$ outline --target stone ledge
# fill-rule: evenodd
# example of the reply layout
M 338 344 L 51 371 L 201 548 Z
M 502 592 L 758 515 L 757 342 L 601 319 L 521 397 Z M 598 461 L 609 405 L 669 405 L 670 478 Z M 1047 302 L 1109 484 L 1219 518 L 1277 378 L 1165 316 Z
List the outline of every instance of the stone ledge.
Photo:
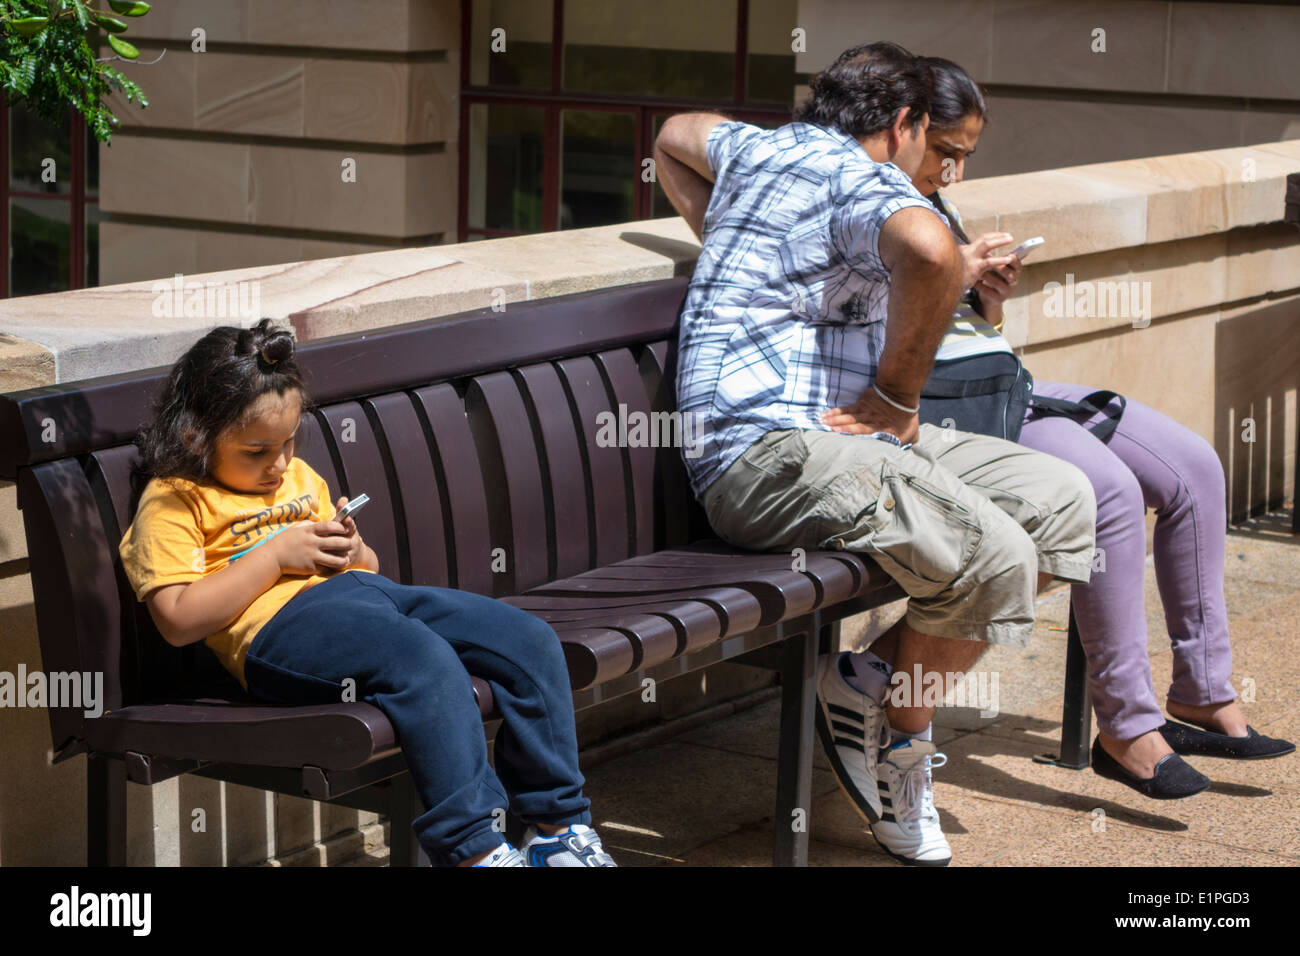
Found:
M 52 354 L 58 383 L 170 364 L 208 330 L 223 325 L 252 326 L 263 316 L 291 323 L 302 339 L 423 320 L 502 303 L 670 277 L 691 270 L 698 248 L 684 222 L 677 217 L 455 245 L 393 250 L 295 263 L 183 276 L 183 283 L 218 283 L 244 294 L 243 302 L 252 305 L 252 289 L 257 289 L 257 313 L 246 317 L 231 309 L 215 315 L 155 315 L 155 302 L 175 312 L 174 277 L 0 301 L 0 328 Z M 0 391 L 31 387 L 23 376 L 11 383 L 7 372 L 0 370 Z
M 0 380 L 0 386 L 8 390 L 28 389 L 51 384 L 56 381 L 56 355 L 44 346 L 6 333 L 0 332 Z
M 1300 139 L 1283 142 L 1088 165 L 972 180 L 957 184 L 945 191 L 959 207 L 968 235 L 997 230 L 1010 232 L 1022 240 L 1040 234 L 1049 239 L 1033 259 L 1037 263 L 1087 254 L 1202 236 L 1281 220 L 1287 174 L 1300 170 Z

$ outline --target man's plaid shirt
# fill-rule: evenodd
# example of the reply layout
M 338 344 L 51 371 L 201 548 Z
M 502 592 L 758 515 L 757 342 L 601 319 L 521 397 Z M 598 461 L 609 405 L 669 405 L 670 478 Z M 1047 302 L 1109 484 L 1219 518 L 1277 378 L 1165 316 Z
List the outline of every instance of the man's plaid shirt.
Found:
M 830 430 L 818 418 L 824 410 L 854 403 L 873 382 L 884 342 L 889 275 L 878 255 L 879 232 L 890 215 L 909 205 L 935 210 L 895 165 L 874 163 L 855 138 L 835 130 L 795 121 L 772 131 L 739 122 L 723 122 L 712 128 L 707 141 L 708 162 L 716 178 L 703 223 L 703 244 L 681 316 L 677 384 L 678 409 L 692 420 L 694 442 L 682 455 L 697 498 L 755 441 L 772 429 L 795 428 Z

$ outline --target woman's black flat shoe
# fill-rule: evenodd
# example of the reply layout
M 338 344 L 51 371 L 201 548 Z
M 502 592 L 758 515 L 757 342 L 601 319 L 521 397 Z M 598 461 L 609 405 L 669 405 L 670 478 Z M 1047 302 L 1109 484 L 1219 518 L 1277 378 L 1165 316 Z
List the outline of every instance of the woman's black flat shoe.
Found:
M 1103 748 L 1098 737 L 1094 740 L 1091 753 L 1091 764 L 1094 772 L 1103 777 L 1119 782 L 1152 799 L 1177 799 L 1191 796 L 1210 788 L 1211 781 L 1176 754 L 1168 754 L 1156 762 L 1154 776 L 1149 779 L 1138 777 L 1126 769 Z
M 1277 757 L 1293 753 L 1296 749 L 1294 743 L 1261 735 L 1249 726 L 1247 737 L 1234 737 L 1169 720 L 1159 730 L 1169 746 L 1178 754 L 1241 759 L 1261 759 Z

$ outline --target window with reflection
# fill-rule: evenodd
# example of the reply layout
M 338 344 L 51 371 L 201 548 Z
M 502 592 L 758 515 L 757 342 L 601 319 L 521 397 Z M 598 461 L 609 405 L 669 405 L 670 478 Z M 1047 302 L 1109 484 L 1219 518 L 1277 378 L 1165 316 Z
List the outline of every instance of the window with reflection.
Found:
M 464 241 L 537 231 L 589 227 L 676 214 L 649 168 L 653 142 L 668 115 L 705 109 L 769 128 L 788 122 L 796 88 L 808 78 L 796 72 L 793 39 L 798 0 L 562 0 L 462 0 L 463 26 L 460 157 L 462 174 L 457 239 Z
M 0 228 L 7 250 L 0 267 L 0 296 L 19 296 L 62 291 L 97 284 L 99 244 L 98 167 L 98 143 L 88 134 L 81 116 L 70 110 L 61 123 L 52 123 L 21 106 L 0 106 L 0 161 L 5 167 L 0 173 Z

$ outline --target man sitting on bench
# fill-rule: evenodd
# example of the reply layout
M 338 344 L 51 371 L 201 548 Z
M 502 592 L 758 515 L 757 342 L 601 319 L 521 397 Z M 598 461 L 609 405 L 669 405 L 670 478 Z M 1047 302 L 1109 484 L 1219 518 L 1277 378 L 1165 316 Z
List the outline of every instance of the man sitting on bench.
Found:
M 812 96 L 789 123 L 771 132 L 712 113 L 680 114 L 666 121 L 654 147 L 658 177 L 669 198 L 703 243 L 681 316 L 677 408 L 693 420 L 696 443 L 684 460 L 694 491 L 719 537 L 736 547 L 758 550 L 843 549 L 868 554 L 909 596 L 907 615 L 865 652 L 831 659 L 818 684 L 823 721 L 835 739 L 827 751 L 838 778 L 886 852 L 911 865 L 947 865 L 952 855 L 933 806 L 930 770 L 946 761 L 929 740 L 933 706 L 923 706 L 920 686 L 902 703 L 889 690 L 889 668 L 950 676 L 970 669 L 989 643 L 1026 646 L 1033 630 L 1035 592 L 1051 578 L 1087 583 L 1093 555 L 1095 499 L 1087 478 L 1075 466 L 1000 439 L 920 425 L 916 416 L 919 397 L 964 285 L 961 259 L 945 221 L 909 182 L 924 154 L 931 82 L 926 66 L 894 43 L 874 43 L 851 48 L 812 82 Z

